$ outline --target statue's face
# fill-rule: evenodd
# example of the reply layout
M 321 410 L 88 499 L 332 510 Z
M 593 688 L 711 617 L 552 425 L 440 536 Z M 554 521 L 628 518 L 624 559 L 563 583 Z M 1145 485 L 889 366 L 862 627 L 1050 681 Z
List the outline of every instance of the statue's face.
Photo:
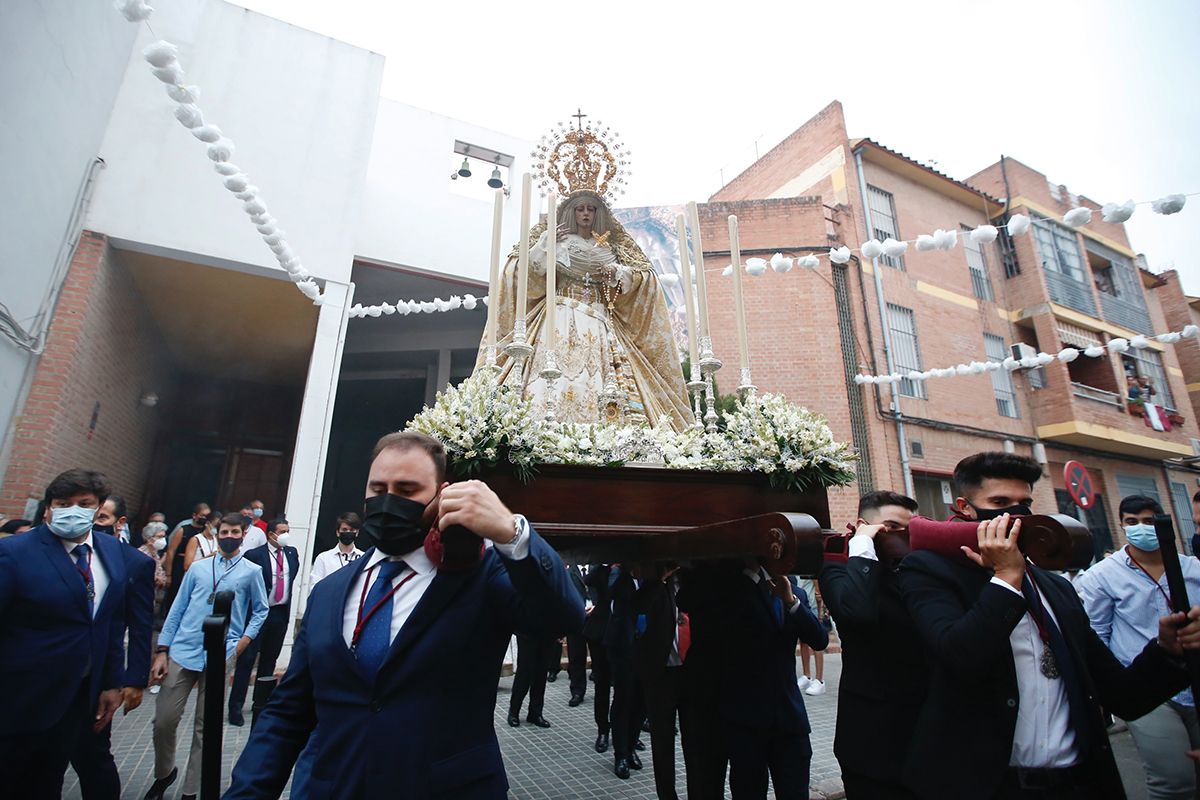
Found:
M 584 202 L 577 205 L 574 210 L 576 226 L 580 228 L 590 230 L 594 224 L 597 210 L 594 204 Z

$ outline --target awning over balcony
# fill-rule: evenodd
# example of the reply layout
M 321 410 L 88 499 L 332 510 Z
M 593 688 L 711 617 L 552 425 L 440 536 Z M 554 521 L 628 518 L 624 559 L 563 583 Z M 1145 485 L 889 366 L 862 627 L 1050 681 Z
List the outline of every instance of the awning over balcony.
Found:
M 1056 327 L 1060 340 L 1064 345 L 1077 348 L 1082 350 L 1092 346 L 1102 344 L 1100 337 L 1096 332 L 1087 329 L 1059 319 L 1055 319 Z
M 1086 447 L 1108 452 L 1154 459 L 1189 457 L 1195 454 L 1182 433 L 1172 434 L 1155 433 L 1148 428 L 1146 434 L 1135 433 L 1079 420 L 1071 420 L 1065 422 L 1040 426 L 1037 432 L 1038 437 L 1047 441 Z M 1184 442 L 1176 441 L 1176 438 L 1184 438 Z

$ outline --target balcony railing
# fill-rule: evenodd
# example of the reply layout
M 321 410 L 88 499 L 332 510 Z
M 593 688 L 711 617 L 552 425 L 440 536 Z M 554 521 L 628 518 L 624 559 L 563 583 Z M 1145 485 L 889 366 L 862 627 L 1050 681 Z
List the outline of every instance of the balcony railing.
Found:
M 1096 309 L 1090 285 L 1075 280 L 1055 271 L 1048 269 L 1044 271 L 1050 298 L 1054 302 L 1094 317 L 1096 316 Z
M 1140 304 L 1130 302 L 1101 291 L 1100 295 L 1104 318 L 1108 321 L 1136 331 L 1143 334 L 1149 334 L 1153 332 L 1149 315 L 1145 307 Z
M 1122 408 L 1124 404 L 1121 395 L 1116 393 L 1083 384 L 1076 382 L 1072 382 L 1072 392 L 1074 396 L 1099 402 Z

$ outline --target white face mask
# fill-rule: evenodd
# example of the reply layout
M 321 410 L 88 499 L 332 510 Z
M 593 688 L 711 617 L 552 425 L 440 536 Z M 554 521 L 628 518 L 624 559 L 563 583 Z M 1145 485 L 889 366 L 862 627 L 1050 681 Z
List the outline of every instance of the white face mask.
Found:
M 288 544 L 291 538 L 290 533 L 284 532 L 277 534 L 277 541 L 278 547 L 282 548 Z
M 153 547 L 156 551 L 160 552 L 166 549 L 167 543 L 165 539 L 160 537 L 153 540 Z

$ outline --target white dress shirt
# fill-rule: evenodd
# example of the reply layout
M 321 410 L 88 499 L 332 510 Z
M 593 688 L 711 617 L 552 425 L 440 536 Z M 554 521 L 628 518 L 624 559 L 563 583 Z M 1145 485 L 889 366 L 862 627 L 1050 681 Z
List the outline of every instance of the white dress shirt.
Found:
M 286 553 L 282 549 L 268 543 L 269 566 L 272 577 L 271 588 L 267 591 L 268 603 L 271 606 L 290 604 L 290 588 L 288 584 L 288 578 L 290 574 L 290 566 Z M 276 585 L 281 579 L 283 583 L 283 595 L 281 600 L 276 601 Z M 277 553 L 282 555 L 282 575 L 278 571 Z
M 407 554 L 389 557 L 378 549 L 373 550 L 365 567 L 352 583 L 345 604 L 343 616 L 343 638 L 348 648 L 351 644 L 355 629 L 358 623 L 360 599 L 365 598 L 378 574 L 374 567 L 384 560 L 403 561 L 407 568 L 400 571 L 392 582 L 394 586 L 408 578 L 406 583 L 392 596 L 392 616 L 389 641 L 394 641 L 399 632 L 436 576 L 437 568 L 428 558 L 423 546 Z M 518 529 L 516 537 L 507 544 L 495 544 L 496 552 L 511 560 L 521 560 L 527 557 L 529 552 L 529 526 L 524 517 L 517 515 Z M 415 572 L 415 577 L 408 579 Z
M 1050 679 L 1040 671 L 1043 646 L 1036 624 L 1027 611 L 1011 633 L 1010 640 L 1018 686 L 1018 714 L 1009 766 L 1040 768 L 1059 768 L 1074 765 L 1079 756 L 1075 733 L 1070 724 L 1069 706 L 1063 678 Z M 993 577 L 990 582 L 1024 597 L 1021 592 L 1003 580 Z M 1050 621 L 1057 626 L 1058 622 L 1050 605 L 1043 600 L 1042 604 Z
M 75 555 L 71 552 L 80 544 L 86 544 L 89 549 L 89 559 L 94 591 L 93 604 L 93 618 L 99 609 L 109 582 L 109 577 L 100 557 L 97 556 L 92 534 L 90 532 L 82 542 L 73 542 L 64 539 L 60 540 L 72 564 L 76 566 L 77 562 Z M 86 565 L 78 565 L 77 569 L 83 569 Z M 82 575 L 79 581 L 83 582 Z
M 847 558 L 860 557 L 875 561 L 879 560 L 876 551 L 873 538 L 864 534 L 857 534 L 850 537 L 847 549 Z
M 360 558 L 364 554 L 357 547 L 352 545 L 350 552 L 343 552 L 340 544 L 319 554 L 315 560 L 310 575 L 309 592 L 321 580 L 336 571 Z

